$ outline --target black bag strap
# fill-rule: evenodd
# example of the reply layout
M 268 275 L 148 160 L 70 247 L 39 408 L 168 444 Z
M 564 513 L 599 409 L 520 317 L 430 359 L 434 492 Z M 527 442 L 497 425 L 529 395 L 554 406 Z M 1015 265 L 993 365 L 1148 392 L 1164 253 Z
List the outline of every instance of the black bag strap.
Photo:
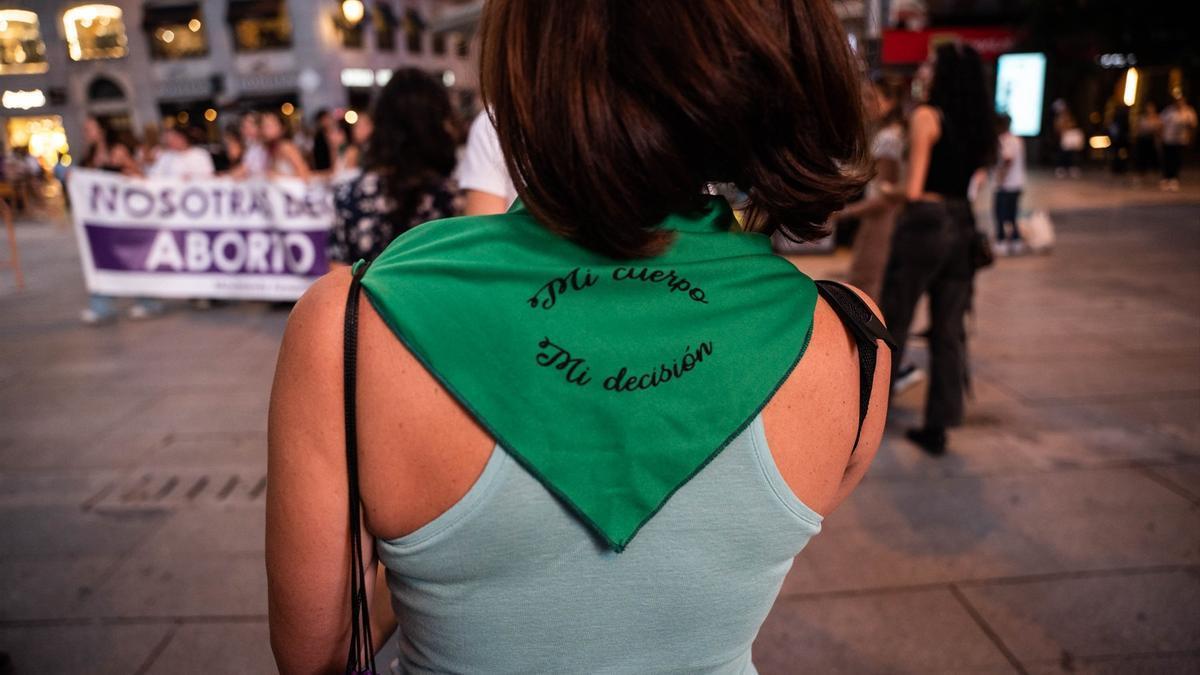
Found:
M 859 371 L 860 381 L 859 423 L 852 451 L 857 448 L 871 398 L 877 361 L 878 341 L 882 340 L 894 353 L 896 344 L 890 333 L 881 321 L 859 295 L 845 285 L 834 281 L 822 280 L 816 282 L 818 292 L 834 310 L 854 339 L 859 353 L 860 367 Z
M 358 478 L 356 416 L 356 359 L 359 298 L 361 294 L 361 279 L 370 263 L 363 262 L 353 270 L 344 317 L 344 347 L 343 351 L 344 373 L 344 412 L 349 494 L 349 519 L 351 558 L 350 580 L 351 636 L 346 668 L 347 675 L 375 674 L 374 650 L 365 580 L 365 562 L 363 558 L 361 531 L 361 504 Z

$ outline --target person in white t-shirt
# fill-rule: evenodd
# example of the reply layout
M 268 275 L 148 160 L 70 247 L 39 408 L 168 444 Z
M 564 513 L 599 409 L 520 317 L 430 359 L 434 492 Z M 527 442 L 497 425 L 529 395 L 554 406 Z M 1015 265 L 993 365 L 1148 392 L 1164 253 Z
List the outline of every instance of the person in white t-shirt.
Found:
M 466 193 L 465 215 L 487 215 L 505 212 L 518 196 L 508 172 L 495 129 L 486 111 L 479 112 L 471 126 L 465 152 L 457 169 L 458 184 Z
M 994 196 L 994 210 L 997 252 L 1003 255 L 1019 253 L 1023 246 L 1017 223 L 1017 216 L 1020 197 L 1024 187 L 1026 170 L 1024 145 L 1022 139 L 1011 132 L 1011 118 L 1006 114 L 996 116 L 999 148 L 998 159 L 994 174 L 995 191 Z
M 215 166 L 210 152 L 203 148 L 194 146 L 192 133 L 197 133 L 186 127 L 174 126 L 166 130 L 163 135 L 163 147 L 154 163 L 147 172 L 148 177 L 192 180 L 210 178 L 215 175 Z M 208 310 L 212 305 L 212 300 L 205 298 L 193 298 L 192 305 L 197 309 Z
M 244 147 L 241 161 L 232 173 L 237 179 L 246 177 L 257 178 L 265 177 L 269 171 L 270 156 L 262 141 L 258 114 L 254 112 L 247 112 L 239 121 L 238 127 Z
M 1161 186 L 1164 190 L 1178 191 L 1180 184 L 1179 178 L 1185 150 L 1191 143 L 1198 124 L 1197 112 L 1185 99 L 1179 97 L 1162 112 L 1163 176 Z
M 206 150 L 192 145 L 192 140 L 186 127 L 176 126 L 167 129 L 163 135 L 164 148 L 159 152 L 158 156 L 147 172 L 148 176 L 158 178 L 175 178 L 187 180 L 212 177 L 215 173 L 214 165 L 211 154 Z

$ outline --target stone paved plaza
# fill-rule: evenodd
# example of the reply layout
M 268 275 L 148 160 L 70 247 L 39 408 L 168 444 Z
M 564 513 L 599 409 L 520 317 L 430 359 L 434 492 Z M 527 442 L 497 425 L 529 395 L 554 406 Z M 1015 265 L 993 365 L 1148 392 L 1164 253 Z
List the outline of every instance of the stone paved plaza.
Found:
M 967 426 L 953 434 L 948 456 L 930 459 L 902 440 L 901 430 L 918 419 L 923 390 L 914 388 L 896 401 L 884 447 L 864 483 L 798 559 L 755 648 L 762 673 L 1200 673 L 1200 190 L 1167 196 L 1094 180 L 1058 182 L 1042 178 L 1031 191 L 1036 202 L 1053 208 L 1059 239 L 1054 255 L 1004 259 L 982 274 L 970 326 L 974 385 Z M 204 312 L 181 308 L 158 320 L 86 329 L 76 321 L 85 298 L 74 237 L 52 219 L 18 226 L 29 286 L 19 294 L 0 270 L 0 651 L 10 652 L 18 673 L 273 673 L 267 637 L 263 541 L 267 396 L 286 311 L 255 303 L 228 305 Z M 845 269 L 844 256 L 798 258 L 796 262 L 816 277 Z

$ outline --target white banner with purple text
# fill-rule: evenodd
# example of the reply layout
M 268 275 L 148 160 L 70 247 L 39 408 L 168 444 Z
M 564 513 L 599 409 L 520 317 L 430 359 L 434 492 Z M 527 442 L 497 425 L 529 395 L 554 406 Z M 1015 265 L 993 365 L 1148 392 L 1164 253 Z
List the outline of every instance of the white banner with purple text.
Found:
M 71 206 L 88 291 L 104 295 L 179 298 L 296 300 L 316 278 L 327 272 L 326 242 L 333 218 L 332 196 L 328 183 L 287 178 L 240 180 L 220 177 L 200 180 L 135 178 L 94 170 L 72 169 L 67 179 Z

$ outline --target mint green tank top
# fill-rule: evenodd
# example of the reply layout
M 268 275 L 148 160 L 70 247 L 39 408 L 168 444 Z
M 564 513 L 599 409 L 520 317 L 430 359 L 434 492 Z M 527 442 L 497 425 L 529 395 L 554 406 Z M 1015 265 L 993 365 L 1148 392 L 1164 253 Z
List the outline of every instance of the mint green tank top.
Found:
M 822 517 L 795 497 L 780 474 L 767 447 L 760 415 L 755 417 L 709 465 L 681 487 L 639 533 L 637 543 L 618 554 L 506 451 L 497 445 L 480 478 L 460 502 L 432 522 L 404 538 L 377 541 L 378 556 L 387 569 L 393 605 L 398 617 L 401 673 L 756 673 L 750 657 L 752 644 L 796 556 L 820 530 Z

